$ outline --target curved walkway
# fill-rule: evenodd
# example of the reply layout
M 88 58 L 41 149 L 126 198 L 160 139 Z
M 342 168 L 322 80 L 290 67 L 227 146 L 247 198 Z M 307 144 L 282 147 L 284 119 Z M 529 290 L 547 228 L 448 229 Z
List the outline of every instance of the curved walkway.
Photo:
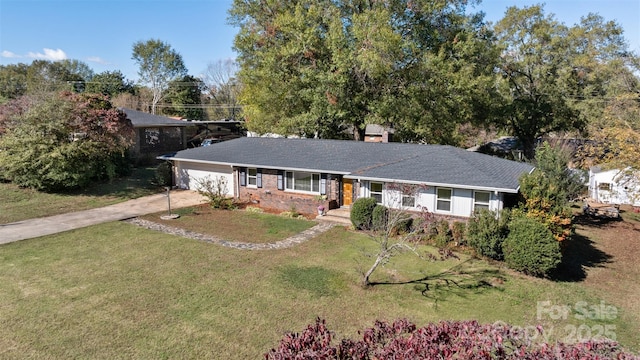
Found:
M 337 225 L 336 223 L 324 222 L 320 223 L 302 232 L 283 240 L 273 243 L 254 243 L 236 242 L 225 240 L 221 238 L 209 235 L 198 233 L 145 220 L 137 218 L 126 220 L 126 222 L 140 226 L 149 229 L 183 237 L 215 244 L 231 248 L 243 250 L 271 250 L 284 249 L 307 241 L 328 230 Z

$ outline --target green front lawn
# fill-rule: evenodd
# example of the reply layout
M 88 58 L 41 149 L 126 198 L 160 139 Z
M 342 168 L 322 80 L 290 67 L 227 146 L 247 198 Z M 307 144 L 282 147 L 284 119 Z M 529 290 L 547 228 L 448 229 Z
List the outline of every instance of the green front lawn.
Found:
M 273 243 L 297 234 L 315 225 L 313 221 L 295 219 L 269 214 L 252 212 L 241 210 L 232 211 L 228 210 L 212 209 L 208 203 L 200 206 L 177 209 L 172 212 L 181 216 L 177 219 L 169 220 L 162 220 L 160 216 L 166 213 L 144 215 L 140 218 L 174 227 L 177 227 L 199 233 L 204 233 L 231 241 L 257 243 Z
M 537 308 L 540 301 L 549 301 L 551 305 L 573 305 L 580 301 L 599 305 L 599 299 L 577 282 L 556 282 L 517 275 L 481 261 L 468 259 L 427 262 L 407 254 L 398 257 L 374 275 L 373 281 L 387 283 L 364 289 L 360 287 L 360 272 L 371 264 L 372 242 L 362 235 L 337 227 L 313 240 L 285 250 L 269 251 L 243 251 L 151 231 L 125 223 L 115 222 L 37 239 L 22 241 L 0 246 L 0 358 L 82 358 L 101 359 L 128 358 L 149 359 L 170 358 L 259 359 L 288 331 L 299 331 L 318 317 L 325 318 L 338 339 L 345 336 L 356 337 L 357 331 L 372 325 L 376 319 L 408 318 L 419 325 L 444 319 L 475 319 L 487 323 L 502 321 L 522 326 L 541 323 L 554 328 L 554 338 L 566 339 L 571 329 L 583 325 L 589 329 L 612 324 L 620 342 L 638 348 L 637 324 L 631 323 L 623 308 L 613 320 L 577 320 L 572 314 L 565 320 L 553 320 L 546 313 L 538 320 Z
M 0 224 L 9 223 L 27 219 L 54 215 L 104 206 L 155 193 L 162 190 L 151 184 L 154 173 L 154 168 L 135 168 L 131 176 L 105 183 L 95 184 L 85 190 L 66 193 L 49 193 L 20 188 L 10 183 L 0 183 Z

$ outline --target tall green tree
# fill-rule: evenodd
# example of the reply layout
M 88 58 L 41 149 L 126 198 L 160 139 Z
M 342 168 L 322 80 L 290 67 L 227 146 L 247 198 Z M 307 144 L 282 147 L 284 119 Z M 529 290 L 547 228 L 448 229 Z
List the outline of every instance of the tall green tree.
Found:
M 190 75 L 186 75 L 171 82 L 169 84 L 165 98 L 167 106 L 162 109 L 162 114 L 173 116 L 178 116 L 189 119 L 196 120 L 204 120 L 205 113 L 202 105 L 205 86 L 202 80 Z
M 526 158 L 533 159 L 535 146 L 539 137 L 553 132 L 584 128 L 585 120 L 573 106 L 568 95 L 578 91 L 571 86 L 581 87 L 580 83 L 575 80 L 574 59 L 569 48 L 571 43 L 568 38 L 569 30 L 566 26 L 558 22 L 553 16 L 545 14 L 541 5 L 521 8 L 513 7 L 508 8 L 503 19 L 496 24 L 495 29 L 502 52 L 500 71 L 502 76 L 501 91 L 504 101 L 502 116 L 505 125 L 522 143 Z
M 125 93 L 133 94 L 135 92 L 133 82 L 126 79 L 124 75 L 119 71 L 104 71 L 93 76 L 90 82 L 86 82 L 85 91 L 89 93 L 94 93 L 106 95 L 112 98 L 120 94 Z
M 384 2 L 351 0 L 331 1 L 235 0 L 230 13 L 230 21 L 240 29 L 235 41 L 240 69 L 238 78 L 243 85 L 241 99 L 248 129 L 253 131 L 326 137 L 338 137 L 343 129 L 352 129 L 354 138 L 361 140 L 365 125 L 370 123 L 392 125 L 402 140 L 455 143 L 457 124 L 473 120 L 481 120 L 488 115 L 493 91 L 493 72 L 497 59 L 492 34 L 485 26 L 480 15 L 469 15 L 466 6 L 469 1 L 453 0 L 435 2 L 424 0 L 393 0 Z
M 25 94 L 27 90 L 27 80 L 28 64 L 18 64 L 0 65 L 0 104 L 1 104 L 10 99 L 15 99 Z
M 140 82 L 150 87 L 153 93 L 152 104 L 152 113 L 156 114 L 156 106 L 163 97 L 171 81 L 188 74 L 181 55 L 168 44 L 160 40 L 151 39 L 146 41 L 139 41 L 133 44 L 133 49 L 132 58 L 139 67 L 138 75 L 140 76 Z
M 623 94 L 637 94 L 637 58 L 629 52 L 621 27 L 613 21 L 606 21 L 599 15 L 589 14 L 581 19 L 580 23 L 570 27 L 558 22 L 552 15 L 545 14 L 543 6 L 537 5 L 523 8 L 512 7 L 507 10 L 505 17 L 496 24 L 495 29 L 502 52 L 500 71 L 503 80 L 500 87 L 504 102 L 502 115 L 503 123 L 522 143 L 527 157 L 532 160 L 537 139 L 551 133 L 580 130 L 586 130 L 596 124 L 602 124 L 609 101 Z
M 66 91 L 83 92 L 85 82 L 90 80 L 93 75 L 91 68 L 86 64 L 77 60 L 71 60 L 68 59 L 60 61 L 35 60 L 28 66 L 27 75 L 27 94 L 40 94 L 68 90 Z
M 570 38 L 574 40 L 572 50 L 576 55 L 576 67 L 580 74 L 579 80 L 585 84 L 583 92 L 575 94 L 577 108 L 585 114 L 588 123 L 586 129 L 591 140 L 583 146 L 584 165 L 601 165 L 623 169 L 629 167 L 640 170 L 640 155 L 637 150 L 640 146 L 640 72 L 640 57 L 628 50 L 628 46 L 623 36 L 623 29 L 614 21 L 606 21 L 599 15 L 590 14 L 582 19 L 580 24 L 571 29 Z
M 26 94 L 40 94 L 55 91 L 61 91 L 66 90 L 78 92 L 84 91 L 86 82 L 91 80 L 94 75 L 93 71 L 86 63 L 76 60 L 66 59 L 59 61 L 34 60 L 31 64 L 20 64 L 0 66 L 0 98 L 10 99 L 14 99 Z
M 65 69 L 68 75 L 65 80 L 70 84 L 69 88 L 73 91 L 77 92 L 81 92 L 85 91 L 86 82 L 91 81 L 94 75 L 94 71 L 85 63 L 78 60 L 72 59 L 65 59 L 58 62 Z
M 125 172 L 128 168 L 125 155 L 128 148 L 133 142 L 133 127 L 124 113 L 112 107 L 107 98 L 101 95 L 64 92 L 54 96 L 43 98 L 31 105 L 28 110 L 12 114 L 16 119 L 0 139 L 0 173 L 3 179 L 11 181 L 21 186 L 34 188 L 39 190 L 54 191 L 84 187 L 92 181 L 112 178 Z

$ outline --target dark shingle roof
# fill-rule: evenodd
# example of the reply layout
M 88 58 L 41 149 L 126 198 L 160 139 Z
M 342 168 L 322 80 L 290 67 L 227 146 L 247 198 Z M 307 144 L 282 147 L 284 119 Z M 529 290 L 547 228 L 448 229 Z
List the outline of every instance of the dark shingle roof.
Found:
M 392 143 L 373 143 L 350 141 L 306 139 L 264 138 L 251 138 L 246 137 L 214 144 L 210 146 L 180 151 L 165 159 L 288 170 L 302 170 L 341 174 L 356 178 L 400 181 L 480 189 L 493 189 L 508 192 L 516 192 L 519 187 L 518 180 L 522 174 L 529 172 L 534 168 L 527 164 L 508 160 L 468 151 L 451 146 Z
M 120 108 L 127 116 L 131 120 L 132 124 L 135 128 L 142 127 L 152 127 L 175 126 L 188 126 L 193 124 L 188 122 L 167 117 L 163 116 L 156 115 L 134 110 L 129 109 L 125 108 Z

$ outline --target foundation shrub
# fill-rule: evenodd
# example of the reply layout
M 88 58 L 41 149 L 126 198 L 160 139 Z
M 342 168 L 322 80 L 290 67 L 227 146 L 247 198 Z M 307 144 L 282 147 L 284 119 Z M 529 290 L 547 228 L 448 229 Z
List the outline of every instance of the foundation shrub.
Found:
M 534 219 L 526 217 L 518 217 L 513 219 L 509 226 L 509 234 L 505 240 L 503 245 L 504 257 L 505 262 L 510 268 L 530 275 L 539 276 L 545 276 L 559 265 L 562 257 L 561 253 L 560 244 L 546 225 Z
M 508 221 L 510 217 L 509 212 L 503 211 L 499 218 L 496 212 L 484 209 L 475 212 L 466 227 L 466 242 L 475 250 L 478 255 L 488 257 L 492 259 L 499 260 L 503 260 L 503 254 L 502 245 L 508 233 Z
M 362 230 L 369 230 L 372 226 L 372 222 L 373 212 L 376 206 L 378 205 L 376 199 L 372 198 L 358 198 L 352 205 L 351 210 L 350 219 L 355 229 Z
M 372 215 L 372 229 L 378 231 L 386 229 L 387 225 L 389 212 L 388 208 L 382 205 L 376 205 L 373 210 Z
M 451 227 L 451 232 L 453 240 L 456 244 L 457 245 L 464 245 L 465 241 L 466 223 L 458 221 L 454 221 Z

